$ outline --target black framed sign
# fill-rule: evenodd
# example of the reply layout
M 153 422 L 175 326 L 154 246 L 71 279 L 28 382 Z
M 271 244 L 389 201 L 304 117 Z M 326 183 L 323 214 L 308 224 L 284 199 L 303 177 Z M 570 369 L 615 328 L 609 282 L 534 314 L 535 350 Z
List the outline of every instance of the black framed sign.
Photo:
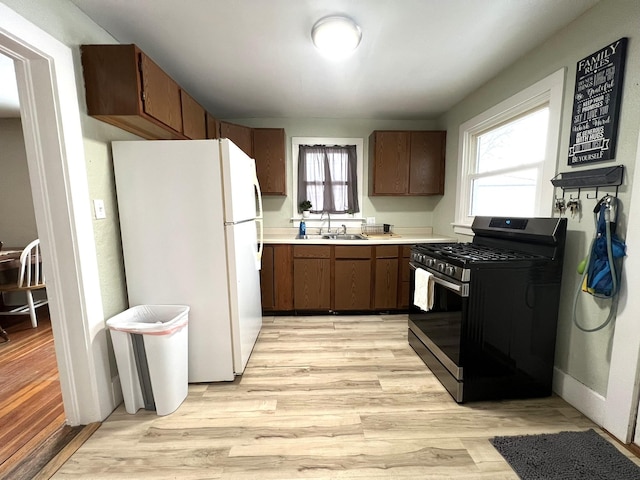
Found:
M 615 157 L 615 151 L 626 54 L 627 38 L 621 38 L 598 51 L 584 58 L 577 63 L 575 88 L 569 146 L 568 165 L 575 166 L 587 163 L 609 160 Z

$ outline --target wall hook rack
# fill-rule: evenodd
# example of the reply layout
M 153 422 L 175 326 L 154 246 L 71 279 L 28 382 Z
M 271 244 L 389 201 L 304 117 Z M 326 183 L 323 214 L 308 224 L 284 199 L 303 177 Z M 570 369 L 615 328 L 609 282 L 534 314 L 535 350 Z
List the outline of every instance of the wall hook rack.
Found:
M 592 199 L 598 198 L 599 188 L 615 186 L 615 195 L 617 198 L 619 187 L 623 182 L 624 165 L 579 171 L 566 172 L 562 172 L 556 175 L 551 181 L 554 186 L 562 189 L 564 198 L 565 190 L 573 189 L 577 189 L 577 197 L 570 196 L 571 199 L 579 199 L 581 190 L 585 188 L 595 188 L 595 193 L 593 197 L 587 194 L 587 198 Z

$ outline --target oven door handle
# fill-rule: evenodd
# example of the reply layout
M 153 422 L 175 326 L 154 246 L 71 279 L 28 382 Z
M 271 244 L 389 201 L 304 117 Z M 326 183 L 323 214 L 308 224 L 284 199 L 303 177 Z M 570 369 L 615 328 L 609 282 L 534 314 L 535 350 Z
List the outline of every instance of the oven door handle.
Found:
M 459 284 L 448 281 L 441 278 L 438 275 L 434 274 L 427 269 L 422 268 L 410 263 L 410 268 L 417 271 L 417 267 L 432 273 L 433 277 L 435 283 L 440 285 L 459 294 L 460 296 L 464 297 L 468 297 L 468 285 L 464 284 Z

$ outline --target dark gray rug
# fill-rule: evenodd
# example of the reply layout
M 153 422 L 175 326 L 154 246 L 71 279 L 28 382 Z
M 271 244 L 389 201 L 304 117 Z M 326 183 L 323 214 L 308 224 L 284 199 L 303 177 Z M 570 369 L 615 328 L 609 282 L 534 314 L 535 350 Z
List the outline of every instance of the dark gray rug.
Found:
M 562 432 L 555 434 L 529 435 L 493 438 L 491 442 L 519 476 L 523 480 L 640 480 L 640 468 L 592 429 L 584 432 Z

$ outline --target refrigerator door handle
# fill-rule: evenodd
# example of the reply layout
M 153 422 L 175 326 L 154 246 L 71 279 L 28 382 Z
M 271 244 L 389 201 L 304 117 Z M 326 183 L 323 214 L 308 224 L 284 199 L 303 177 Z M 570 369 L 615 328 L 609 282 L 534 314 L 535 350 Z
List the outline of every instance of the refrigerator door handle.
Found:
M 255 166 L 254 168 L 254 187 L 255 189 L 258 202 L 258 210 L 256 216 L 257 219 L 262 219 L 263 217 L 263 209 L 261 189 L 259 183 L 257 176 L 257 174 L 255 171 Z
M 256 255 L 256 266 L 257 270 L 261 270 L 261 264 L 263 252 L 264 242 L 264 229 L 263 208 L 261 190 L 255 169 L 255 163 L 254 166 L 254 186 L 256 193 L 258 201 L 258 211 L 256 217 L 256 222 L 259 226 L 258 249 Z
M 256 269 L 261 271 L 261 264 L 263 252 L 264 244 L 264 227 L 262 218 L 257 218 L 256 222 L 259 227 L 258 252 L 257 250 L 256 255 Z

